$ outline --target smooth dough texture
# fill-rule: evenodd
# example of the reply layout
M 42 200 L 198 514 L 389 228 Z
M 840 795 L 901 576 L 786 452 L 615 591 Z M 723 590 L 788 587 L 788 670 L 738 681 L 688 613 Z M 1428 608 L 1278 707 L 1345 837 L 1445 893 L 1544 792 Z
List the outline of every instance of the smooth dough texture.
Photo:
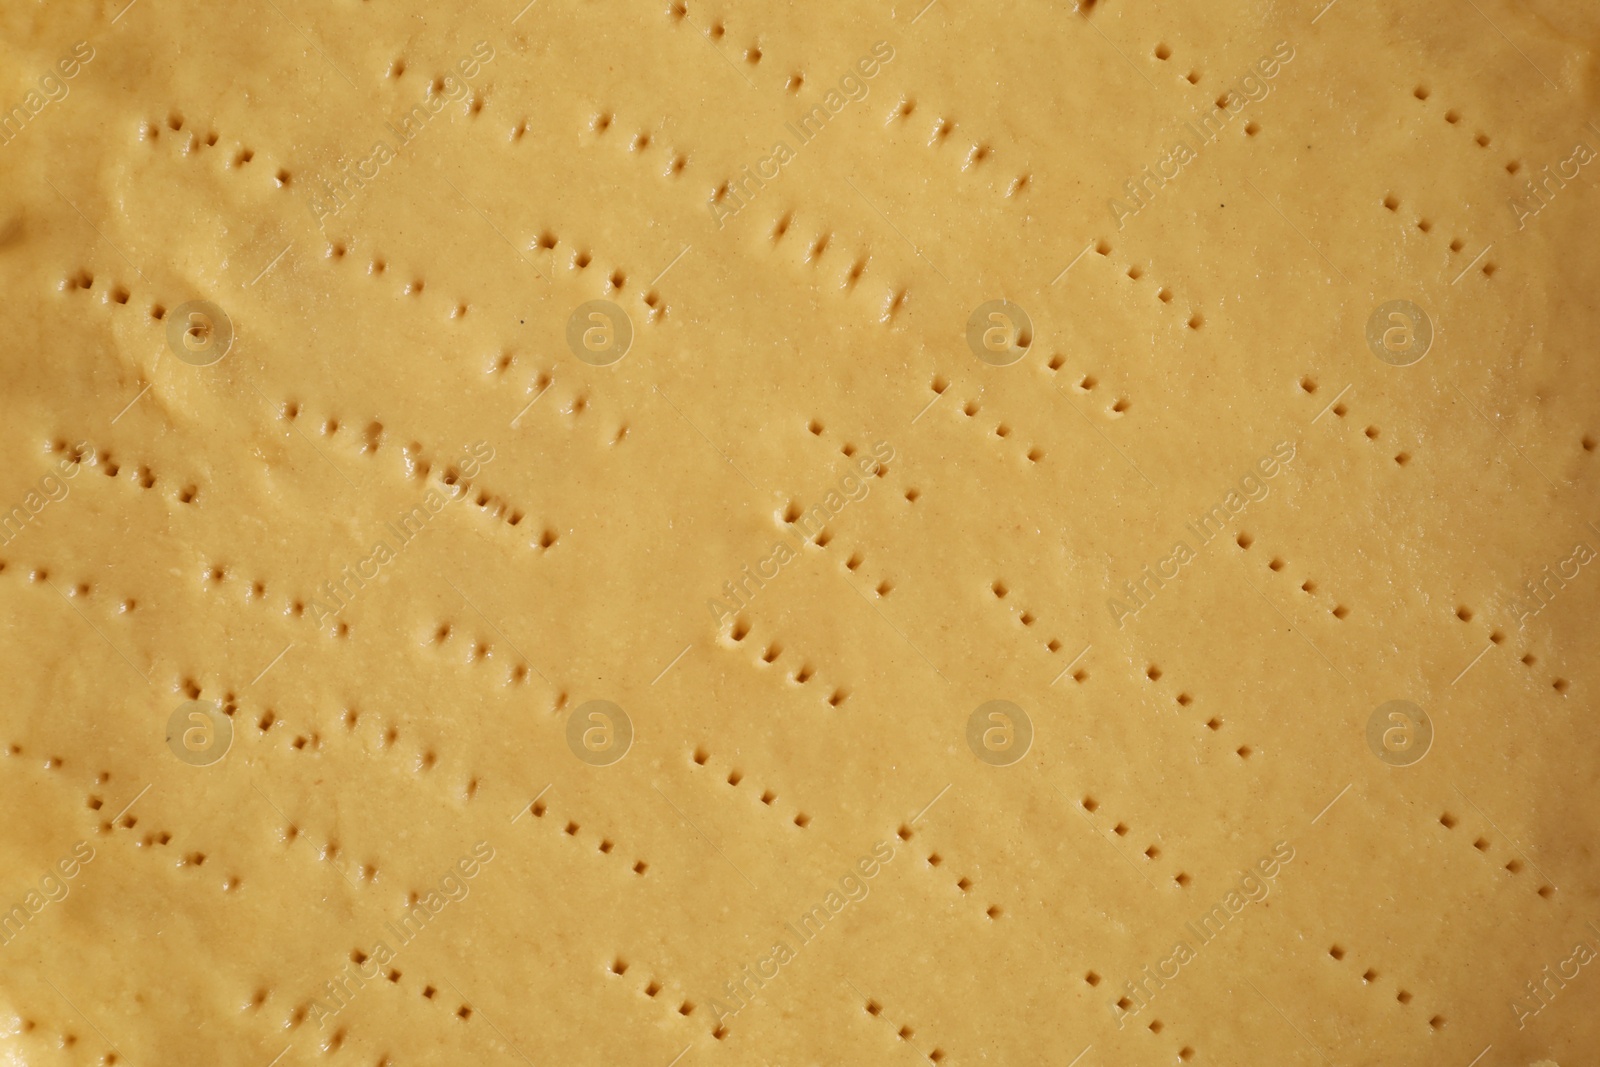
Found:
M 1585 1065 L 1600 1048 L 1600 890 L 1595 608 L 1600 607 L 1596 208 L 1599 14 L 1580 1 L 900 3 L 311 0 L 15 0 L 0 7 L 0 360 L 0 805 L 0 1064 L 832 1065 Z

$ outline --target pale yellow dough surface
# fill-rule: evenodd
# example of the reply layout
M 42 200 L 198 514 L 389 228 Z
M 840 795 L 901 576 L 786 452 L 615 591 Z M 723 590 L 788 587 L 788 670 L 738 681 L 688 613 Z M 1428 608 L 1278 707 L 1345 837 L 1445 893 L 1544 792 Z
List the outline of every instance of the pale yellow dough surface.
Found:
M 1579 0 L 1236 3 L 866 3 L 328 0 L 14 0 L 0 8 L 0 520 L 0 807 L 0 1063 L 11 1065 L 969 1065 L 1585 1065 L 1600 1054 L 1600 703 L 1596 205 L 1599 17 Z M 632 749 L 599 767 L 568 748 L 570 718 L 591 699 L 615 702 L 632 722 Z M 1391 366 L 1367 344 L 1369 317 L 1390 300 L 1420 307 L 1434 335 L 1421 361 Z M 1032 744 L 1009 766 L 981 760 L 966 738 L 975 709 L 1001 699 L 1026 713 Z M 610 366 L 575 358 L 568 320 L 592 299 L 624 309 L 632 347 Z M 1021 359 L 995 367 L 968 346 L 969 316 L 1002 299 L 1030 317 Z M 1374 709 L 1398 699 L 1428 713 L 1432 747 L 1410 766 L 1367 741 Z M 233 737 L 217 763 L 181 761 L 168 722 L 187 701 L 215 702 Z M 168 337 L 191 301 L 220 308 L 232 337 L 217 363 L 187 363 Z M 1221 533 L 1190 529 L 1216 505 Z

